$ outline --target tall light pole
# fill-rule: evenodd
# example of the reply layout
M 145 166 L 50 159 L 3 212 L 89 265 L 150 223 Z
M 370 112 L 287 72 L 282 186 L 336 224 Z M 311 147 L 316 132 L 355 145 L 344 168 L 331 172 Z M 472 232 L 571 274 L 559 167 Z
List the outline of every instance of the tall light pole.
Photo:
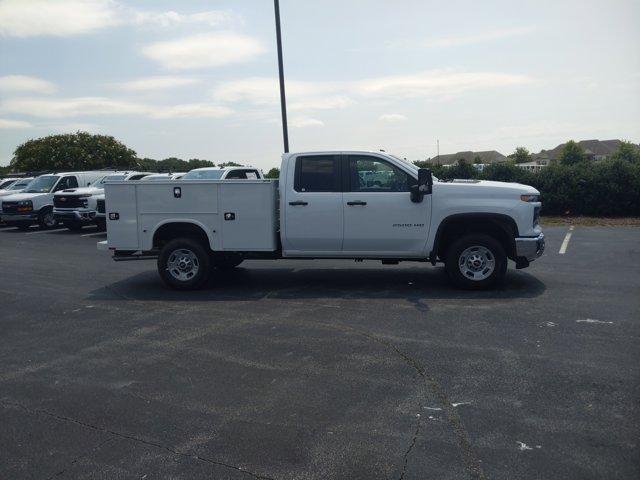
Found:
M 283 134 L 284 150 L 285 154 L 289 152 L 288 129 L 287 119 L 286 101 L 283 66 L 282 46 L 280 21 L 279 0 L 274 0 L 274 4 L 276 28 L 277 50 L 278 56 L 279 78 L 281 109 Z

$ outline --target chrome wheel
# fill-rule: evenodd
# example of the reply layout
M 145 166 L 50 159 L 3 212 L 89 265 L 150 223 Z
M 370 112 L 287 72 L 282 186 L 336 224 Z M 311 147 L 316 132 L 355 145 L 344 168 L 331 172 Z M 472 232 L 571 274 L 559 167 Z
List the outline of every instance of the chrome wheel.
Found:
M 52 228 L 56 226 L 57 222 L 53 213 L 54 212 L 48 212 L 43 215 L 42 219 L 44 224 L 46 228 Z
M 464 277 L 474 281 L 481 281 L 491 276 L 495 268 L 496 260 L 492 252 L 487 248 L 483 246 L 471 246 L 463 251 L 460 255 L 458 260 L 458 264 L 460 271 Z
M 188 281 L 195 277 L 199 271 L 200 265 L 199 261 L 195 253 L 188 249 L 182 248 L 173 251 L 170 255 L 167 262 L 167 269 L 171 275 L 175 279 L 183 282 Z

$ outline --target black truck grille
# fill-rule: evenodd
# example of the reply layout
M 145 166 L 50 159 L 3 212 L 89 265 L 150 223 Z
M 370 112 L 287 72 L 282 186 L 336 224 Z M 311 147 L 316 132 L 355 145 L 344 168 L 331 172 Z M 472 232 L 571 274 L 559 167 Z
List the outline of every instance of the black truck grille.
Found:
M 2 212 L 4 213 L 13 214 L 17 213 L 18 202 L 2 202 Z
M 70 195 L 55 195 L 53 203 L 56 208 L 71 208 L 86 207 L 86 200 L 78 196 Z
M 105 200 L 103 199 L 98 199 L 97 202 L 97 212 L 101 213 L 105 213 L 106 212 L 105 207 Z

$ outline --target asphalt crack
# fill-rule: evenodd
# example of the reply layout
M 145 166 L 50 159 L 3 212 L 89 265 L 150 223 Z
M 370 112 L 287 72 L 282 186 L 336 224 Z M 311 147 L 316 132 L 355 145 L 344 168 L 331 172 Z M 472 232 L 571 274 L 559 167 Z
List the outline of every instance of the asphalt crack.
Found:
M 113 436 L 132 441 L 145 445 L 155 447 L 166 451 L 177 456 L 194 459 L 206 463 L 234 470 L 259 480 L 275 480 L 274 478 L 252 472 L 241 467 L 229 464 L 196 454 L 182 452 L 167 446 L 130 435 L 125 434 L 103 427 L 91 424 L 69 417 L 57 414 L 44 409 L 33 409 L 16 402 L 10 402 L 2 401 L 4 407 L 17 407 L 28 413 L 44 415 L 64 422 L 73 423 L 82 427 L 109 434 Z M 88 454 L 78 457 L 75 461 L 79 460 Z M 53 478 L 61 473 L 53 475 Z
M 418 436 L 420 432 L 421 420 L 421 415 L 417 413 L 417 417 L 416 428 L 413 437 L 403 457 L 403 466 L 402 471 L 398 480 L 403 480 L 406 474 L 409 456 L 417 441 Z

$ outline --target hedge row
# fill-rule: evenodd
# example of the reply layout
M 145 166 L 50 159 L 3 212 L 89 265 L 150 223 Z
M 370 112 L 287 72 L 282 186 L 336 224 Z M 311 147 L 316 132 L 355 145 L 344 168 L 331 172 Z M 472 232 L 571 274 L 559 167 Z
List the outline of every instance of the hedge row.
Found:
M 543 214 L 554 215 L 632 216 L 640 216 L 640 164 L 621 160 L 609 160 L 596 162 L 584 161 L 572 166 L 552 165 L 537 172 L 528 171 L 511 164 L 496 164 L 488 166 L 482 172 L 478 172 L 472 165 L 464 164 L 446 168 L 439 166 L 432 167 L 434 175 L 440 179 L 469 178 L 510 182 L 516 182 L 533 186 L 541 192 L 543 205 Z

